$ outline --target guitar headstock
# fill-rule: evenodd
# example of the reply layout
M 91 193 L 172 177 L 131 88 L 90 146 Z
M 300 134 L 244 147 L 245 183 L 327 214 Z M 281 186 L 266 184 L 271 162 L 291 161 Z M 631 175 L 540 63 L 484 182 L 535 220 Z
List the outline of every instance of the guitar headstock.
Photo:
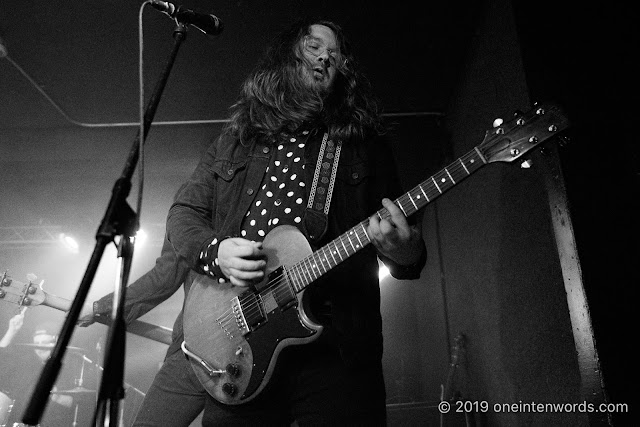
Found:
M 553 104 L 540 104 L 525 113 L 516 113 L 514 118 L 507 122 L 494 123 L 495 127 L 487 132 L 483 141 L 477 148 L 488 163 L 493 162 L 512 162 L 547 140 L 556 136 L 570 125 L 566 116 L 558 106 Z
M 13 280 L 5 271 L 2 275 L 0 281 L 0 301 L 5 301 L 20 306 L 18 307 L 39 305 L 44 302 L 46 297 L 45 293 L 39 284 L 34 283 L 35 279 L 31 279 L 26 283 Z

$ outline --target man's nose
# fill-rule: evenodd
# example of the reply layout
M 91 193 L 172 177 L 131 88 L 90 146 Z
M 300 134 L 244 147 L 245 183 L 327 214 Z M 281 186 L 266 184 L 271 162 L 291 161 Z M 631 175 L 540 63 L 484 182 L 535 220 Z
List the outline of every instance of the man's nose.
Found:
M 317 57 L 317 59 L 321 62 L 329 64 L 329 53 L 327 49 L 324 49 Z

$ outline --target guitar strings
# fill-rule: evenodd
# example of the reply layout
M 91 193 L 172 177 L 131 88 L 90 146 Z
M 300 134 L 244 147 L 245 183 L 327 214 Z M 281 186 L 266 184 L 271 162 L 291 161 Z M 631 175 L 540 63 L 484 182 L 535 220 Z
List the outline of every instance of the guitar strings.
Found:
M 294 291 L 293 297 L 307 285 L 314 281 L 351 255 L 371 242 L 365 228 L 370 220 L 366 219 L 359 224 L 307 257 L 287 268 L 275 279 L 265 292 L 269 292 L 277 302 L 292 296 L 290 291 Z M 424 195 L 428 203 L 442 194 L 458 182 L 470 175 L 471 171 L 465 166 L 465 162 L 478 154 L 471 151 L 398 198 L 395 202 L 408 217 L 420 208 L 414 200 L 419 199 Z M 264 293 L 251 293 L 243 298 L 241 294 L 238 299 L 243 314 L 247 323 L 252 319 L 266 317 L 262 310 Z M 217 319 L 221 324 L 226 326 L 235 319 L 231 310 L 227 310 Z M 387 219 L 392 215 L 385 207 L 375 213 L 381 218 Z M 352 232 L 359 241 L 356 247 L 349 237 Z M 444 188 L 439 187 L 435 179 L 437 175 L 442 175 L 443 179 L 439 179 Z M 458 181 L 454 180 L 453 175 L 461 175 Z M 473 166 L 473 170 L 484 164 L 480 163 Z M 253 301 L 247 303 L 248 298 L 256 297 Z M 336 260 L 334 254 L 339 256 L 340 260 Z M 446 179 L 444 173 L 449 174 Z M 351 254 L 348 247 L 352 249 Z
M 0 300 L 1 301 L 6 301 L 12 303 L 18 303 L 22 298 L 25 292 L 24 291 L 20 291 L 13 286 L 2 286 L 0 289 L 6 293 Z
M 362 230 L 358 230 L 358 226 L 351 229 L 320 249 L 285 270 L 290 275 L 280 274 L 268 289 L 278 302 L 291 296 L 291 290 L 297 293 L 304 289 L 304 283 L 310 283 L 316 280 L 340 262 L 350 256 L 348 246 L 352 248 L 353 253 L 370 243 L 364 227 L 367 221 L 363 221 L 359 225 Z M 255 316 L 263 317 L 260 305 L 262 298 L 262 293 L 252 294 L 239 301 L 246 319 Z M 358 245 L 354 246 L 349 236 L 352 232 L 358 239 Z M 227 311 L 218 318 L 227 321 L 231 313 Z M 335 247 L 335 252 L 340 257 L 340 261 L 336 261 L 330 246 Z M 244 305 L 243 302 L 255 295 L 256 300 Z M 346 256 L 342 256 L 341 245 Z M 325 250 L 329 250 L 330 259 Z M 329 269 L 324 265 L 328 263 Z M 332 267 L 331 258 L 334 264 Z

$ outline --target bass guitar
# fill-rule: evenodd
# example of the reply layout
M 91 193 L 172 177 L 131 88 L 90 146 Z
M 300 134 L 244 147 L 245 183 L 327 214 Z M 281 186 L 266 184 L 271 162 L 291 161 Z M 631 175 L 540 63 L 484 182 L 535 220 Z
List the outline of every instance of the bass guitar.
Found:
M 221 284 L 204 275 L 197 277 L 188 293 L 184 314 L 184 341 L 182 345 L 199 380 L 210 395 L 223 404 L 236 405 L 251 401 L 266 387 L 273 373 L 279 353 L 288 346 L 310 343 L 320 335 L 322 326 L 312 321 L 303 308 L 302 296 L 305 289 L 323 275 L 370 243 L 367 218 L 323 247 L 313 252 L 305 237 L 294 226 L 278 226 L 268 233 L 263 242 L 263 249 L 268 258 L 265 280 L 254 288 L 237 287 L 229 283 Z M 538 105 L 531 110 L 487 131 L 483 142 L 472 150 L 394 201 L 407 218 L 490 162 L 512 162 L 568 127 L 568 121 L 557 105 Z M 389 217 L 389 212 L 384 208 L 375 213 L 381 218 Z
M 0 283 L 0 301 L 4 301 L 15 304 L 21 307 L 29 307 L 43 305 L 66 312 L 71 308 L 72 301 L 45 292 L 40 286 L 31 281 L 24 283 L 13 279 L 5 273 L 1 276 Z M 169 345 L 171 342 L 172 329 L 137 320 L 134 320 L 126 326 L 127 332 Z M 107 324 L 108 320 L 97 319 L 99 323 Z

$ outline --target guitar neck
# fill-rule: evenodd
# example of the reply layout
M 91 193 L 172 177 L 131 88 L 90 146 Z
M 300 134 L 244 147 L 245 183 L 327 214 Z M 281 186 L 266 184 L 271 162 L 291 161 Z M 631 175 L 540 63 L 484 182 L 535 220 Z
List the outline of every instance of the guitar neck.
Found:
M 50 294 L 45 293 L 44 297 L 43 305 L 62 311 L 67 312 L 71 309 L 71 301 L 67 299 Z
M 371 241 L 366 231 L 370 220 L 366 219 L 315 252 L 287 269 L 290 280 L 296 292 L 300 292 L 313 282 L 336 266 L 368 245 Z M 423 208 L 486 164 L 488 164 L 477 147 L 472 150 L 415 187 L 394 201 L 407 218 Z M 385 207 L 376 212 L 379 218 L 385 219 L 390 217 L 390 213 Z
M 172 329 L 137 320 L 133 320 L 126 325 L 127 332 L 165 344 L 170 345 L 172 341 Z M 66 312 L 70 311 L 71 305 L 71 301 L 51 294 L 46 294 L 42 305 L 43 305 Z M 97 322 L 109 326 L 111 319 L 109 318 L 99 317 L 101 318 L 96 319 Z

